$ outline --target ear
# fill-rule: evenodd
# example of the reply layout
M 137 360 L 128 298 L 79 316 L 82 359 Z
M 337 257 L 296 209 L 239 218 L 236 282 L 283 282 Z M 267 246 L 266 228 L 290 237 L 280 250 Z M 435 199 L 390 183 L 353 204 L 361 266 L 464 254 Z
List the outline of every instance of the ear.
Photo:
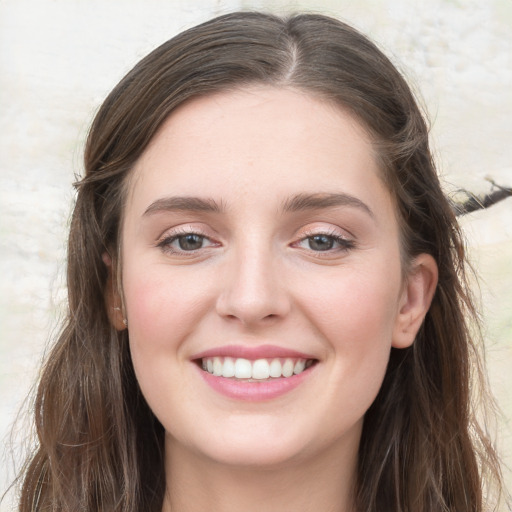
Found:
M 421 254 L 412 261 L 403 289 L 398 312 L 393 333 L 392 346 L 396 348 L 405 348 L 412 345 L 430 306 L 432 300 L 434 295 L 438 280 L 438 267 L 433 257 L 428 254 Z
M 116 330 L 121 331 L 127 328 L 127 324 L 124 311 L 123 301 L 117 288 L 111 256 L 106 251 L 102 256 L 103 261 L 107 267 L 108 271 L 108 276 L 105 289 L 105 303 L 109 320 Z

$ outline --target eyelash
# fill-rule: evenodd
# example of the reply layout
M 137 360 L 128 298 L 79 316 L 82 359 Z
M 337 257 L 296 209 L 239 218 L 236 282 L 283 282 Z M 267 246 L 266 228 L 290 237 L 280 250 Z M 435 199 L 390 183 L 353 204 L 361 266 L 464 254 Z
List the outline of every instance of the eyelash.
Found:
M 330 239 L 333 243 L 338 244 L 338 247 L 329 249 L 322 251 L 315 251 L 310 248 L 305 250 L 312 251 L 317 256 L 322 257 L 324 254 L 327 255 L 340 252 L 346 252 L 356 247 L 356 245 L 354 241 L 338 234 L 334 231 L 312 231 L 306 233 L 299 241 L 294 243 L 294 245 L 311 240 L 316 237 L 326 237 Z
M 157 247 L 159 247 L 164 252 L 172 254 L 188 255 L 192 255 L 196 254 L 200 250 L 205 248 L 201 247 L 197 249 L 188 250 L 173 248 L 171 244 L 179 240 L 180 238 L 188 236 L 195 236 L 199 237 L 204 241 L 209 241 L 213 245 L 218 245 L 214 242 L 211 239 L 203 233 L 197 230 L 187 229 L 180 229 L 175 230 L 172 234 L 166 236 L 157 243 Z
M 301 239 L 291 245 L 296 246 L 304 242 L 313 240 L 316 237 L 327 237 L 334 244 L 339 246 L 335 248 L 329 248 L 325 250 L 313 250 L 310 246 L 307 250 L 320 257 L 339 252 L 346 252 L 355 247 L 354 241 L 339 235 L 333 231 L 312 231 L 306 233 Z M 190 229 L 180 229 L 158 241 L 157 246 L 165 252 L 170 254 L 193 255 L 205 247 L 189 250 L 172 248 L 172 244 L 183 237 L 190 236 L 196 236 L 201 238 L 201 242 L 209 241 L 211 246 L 218 245 L 202 232 Z

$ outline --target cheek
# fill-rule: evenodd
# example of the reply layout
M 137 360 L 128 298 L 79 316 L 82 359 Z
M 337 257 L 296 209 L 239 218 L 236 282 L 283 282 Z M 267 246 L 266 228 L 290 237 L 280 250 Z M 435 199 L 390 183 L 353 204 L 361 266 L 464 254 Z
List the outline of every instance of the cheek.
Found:
M 149 267 L 145 272 L 130 272 L 130 267 L 125 265 L 123 277 L 123 286 L 128 323 L 130 351 L 137 380 L 144 396 L 157 417 L 165 424 L 171 424 L 168 416 L 180 408 L 180 397 L 191 396 L 190 390 L 186 391 L 187 381 L 176 376 L 181 375 L 185 359 L 180 355 L 188 337 L 193 331 L 198 319 L 205 313 L 204 294 L 196 281 L 191 282 L 172 275 L 165 267 L 151 270 Z
M 398 310 L 398 301 L 400 289 L 399 269 L 386 272 L 378 269 L 364 269 L 360 271 L 347 272 L 345 276 L 326 276 L 323 282 L 317 282 L 315 287 L 305 286 L 300 295 L 307 298 L 302 301 L 304 309 L 308 311 L 308 315 L 331 343 L 336 350 L 359 348 L 363 351 L 364 347 L 387 341 L 391 344 L 391 337 Z
M 400 268 L 372 268 L 357 272 L 351 272 L 340 278 L 327 279 L 316 286 L 307 303 L 303 302 L 303 309 L 312 324 L 318 329 L 327 351 L 332 356 L 327 359 L 332 366 L 332 385 L 330 389 L 336 390 L 334 400 L 338 400 L 363 413 L 375 397 L 381 385 L 388 363 L 392 340 L 393 330 L 398 312 L 398 301 L 400 290 Z
M 134 359 L 138 356 L 148 359 L 160 355 L 164 356 L 165 352 L 174 353 L 178 350 L 182 342 L 193 329 L 198 317 L 202 315 L 208 306 L 204 291 L 197 279 L 189 278 L 183 279 L 178 275 L 174 275 L 163 268 L 143 273 L 129 273 L 129 266 L 123 278 L 123 283 L 130 340 Z

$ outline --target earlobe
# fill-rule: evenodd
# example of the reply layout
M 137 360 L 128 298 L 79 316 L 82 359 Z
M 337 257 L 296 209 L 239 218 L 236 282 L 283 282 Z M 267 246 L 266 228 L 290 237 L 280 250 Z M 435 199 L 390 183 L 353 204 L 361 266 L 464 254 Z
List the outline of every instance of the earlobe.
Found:
M 122 298 L 115 283 L 113 265 L 111 256 L 105 252 L 102 256 L 103 261 L 107 267 L 108 271 L 108 276 L 105 288 L 105 304 L 109 320 L 116 330 L 121 331 L 127 328 L 127 322 L 125 316 Z
M 438 267 L 433 257 L 428 254 L 422 254 L 414 258 L 404 287 L 393 333 L 392 346 L 396 348 L 405 348 L 412 345 L 430 306 L 435 292 L 438 280 Z

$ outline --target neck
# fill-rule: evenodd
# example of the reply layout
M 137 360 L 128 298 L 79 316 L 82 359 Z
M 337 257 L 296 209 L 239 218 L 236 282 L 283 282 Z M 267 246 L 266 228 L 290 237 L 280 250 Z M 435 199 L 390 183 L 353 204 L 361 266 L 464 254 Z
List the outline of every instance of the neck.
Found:
M 353 512 L 353 492 L 357 462 L 357 446 L 348 450 L 329 450 L 310 459 L 288 461 L 277 466 L 233 466 L 220 463 L 196 454 L 170 439 L 166 439 L 166 464 L 167 488 L 162 512 L 233 512 L 242 510 L 246 512 L 261 512 L 261 510 L 278 510 L 300 512 Z

